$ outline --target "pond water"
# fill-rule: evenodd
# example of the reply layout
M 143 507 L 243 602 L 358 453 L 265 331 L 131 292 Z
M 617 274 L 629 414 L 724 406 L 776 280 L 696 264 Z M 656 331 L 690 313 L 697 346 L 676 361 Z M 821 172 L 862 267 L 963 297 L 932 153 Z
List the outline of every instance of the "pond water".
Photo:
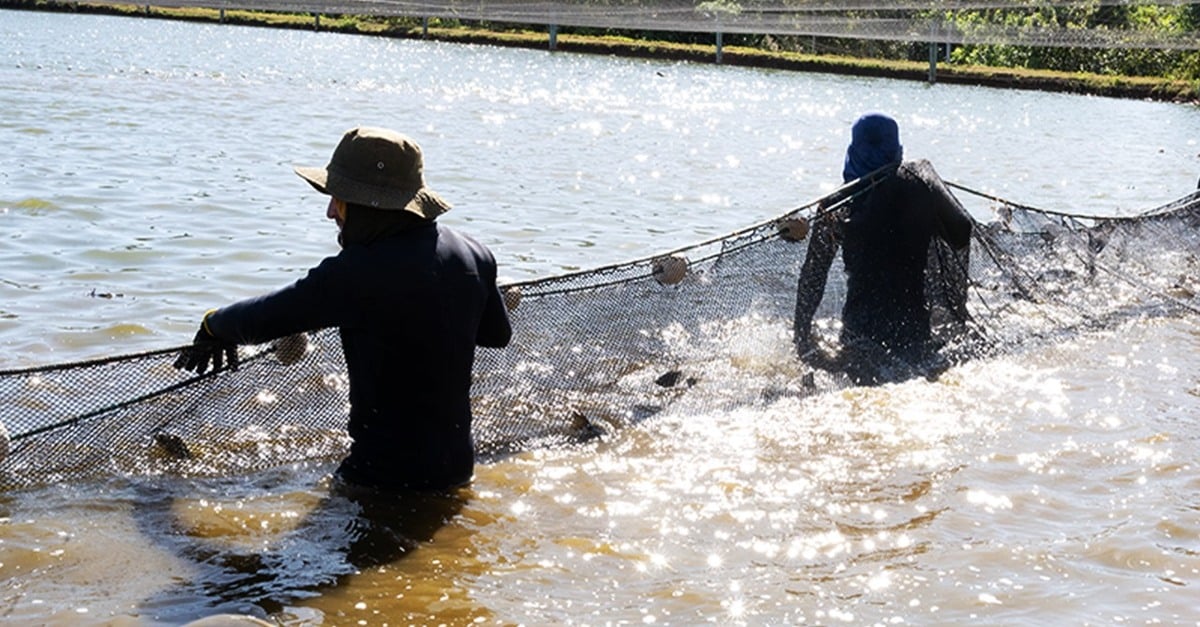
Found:
M 0 496 L 0 614 L 19 623 L 173 623 L 222 610 L 251 612 L 253 581 L 220 579 L 234 559 L 249 559 L 277 585 L 307 590 L 305 572 L 340 577 L 271 615 L 282 623 L 731 624 L 1109 624 L 1127 622 L 1193 623 L 1200 604 L 1200 511 L 1196 510 L 1200 332 L 1192 318 L 1141 323 L 1032 352 L 958 367 L 937 383 L 915 382 L 647 423 L 589 447 L 531 452 L 483 465 L 456 516 L 408 556 L 347 574 L 336 536 L 348 503 L 332 497 L 325 467 L 294 469 L 209 484 L 114 482 L 47 488 Z M 358 123 L 391 127 L 413 136 L 424 148 L 427 182 L 456 206 L 443 220 L 491 246 L 507 278 L 523 280 L 633 259 L 719 235 L 797 207 L 837 186 L 850 125 L 863 111 L 884 110 L 899 119 L 906 157 L 930 159 L 944 178 L 1033 206 L 1085 213 L 1130 214 L 1194 190 L 1200 171 L 1200 111 L 1194 106 L 293 31 L 0 10 L 0 284 L 0 369 L 46 364 L 173 346 L 188 341 L 203 310 L 286 284 L 337 248 L 323 200 L 290 167 L 324 164 L 342 132 Z

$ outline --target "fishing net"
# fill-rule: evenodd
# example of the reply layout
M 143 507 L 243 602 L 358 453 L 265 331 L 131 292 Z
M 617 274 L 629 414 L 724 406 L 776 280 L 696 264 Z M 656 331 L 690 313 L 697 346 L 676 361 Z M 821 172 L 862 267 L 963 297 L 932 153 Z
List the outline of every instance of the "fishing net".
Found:
M 651 258 L 509 286 L 506 291 L 514 327 L 512 346 L 478 351 L 473 393 L 475 442 L 482 460 L 533 448 L 572 445 L 668 412 L 715 412 L 790 395 L 803 396 L 851 385 L 842 374 L 811 369 L 793 355 L 792 330 L 798 275 L 809 242 L 790 228 L 811 220 L 836 198 L 853 198 L 869 181 L 735 233 Z M 308 351 L 295 363 L 274 346 L 242 347 L 241 367 L 198 376 L 172 368 L 177 348 L 99 360 L 0 372 L 0 421 L 8 431 L 0 467 L 0 487 L 9 488 L 111 476 L 156 474 L 218 476 L 301 462 L 337 459 L 347 451 L 348 382 L 337 333 L 330 328 L 308 335 Z M 1200 192 L 1131 217 L 1098 217 L 1039 210 L 951 184 L 977 219 L 968 258 L 931 247 L 926 293 L 944 353 L 952 362 L 983 358 L 1144 317 L 1190 315 L 1197 311 L 1195 276 L 1200 260 Z M 818 334 L 835 343 L 845 288 L 840 260 L 834 261 L 815 320 Z M 969 281 L 968 318 L 956 314 L 946 278 L 965 272 Z

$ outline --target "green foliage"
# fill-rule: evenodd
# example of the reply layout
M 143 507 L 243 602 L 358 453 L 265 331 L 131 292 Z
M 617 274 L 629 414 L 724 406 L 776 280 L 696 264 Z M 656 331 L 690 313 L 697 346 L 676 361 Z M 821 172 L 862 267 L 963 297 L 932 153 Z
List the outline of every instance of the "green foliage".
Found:
M 707 1 L 697 2 L 695 9 L 698 13 L 717 15 L 738 15 L 742 10 L 740 3 L 733 0 L 705 0 Z
M 951 56 L 951 63 L 1092 73 L 1105 75 L 1150 76 L 1185 79 L 1198 78 L 1194 51 L 1162 50 L 1134 46 L 1122 47 L 1071 47 L 1068 40 L 1060 46 L 1028 46 L 1004 44 L 966 45 L 955 48 Z M 1088 30 L 1135 36 L 1148 34 L 1157 36 L 1186 34 L 1200 25 L 1200 8 L 1196 5 L 1172 6 L 1148 5 L 1110 5 L 1094 0 L 1089 3 L 1067 7 L 1036 7 L 1025 9 L 996 9 L 955 12 L 950 17 L 964 33 L 981 33 L 998 26 L 1020 29 L 1055 28 L 1081 31 Z

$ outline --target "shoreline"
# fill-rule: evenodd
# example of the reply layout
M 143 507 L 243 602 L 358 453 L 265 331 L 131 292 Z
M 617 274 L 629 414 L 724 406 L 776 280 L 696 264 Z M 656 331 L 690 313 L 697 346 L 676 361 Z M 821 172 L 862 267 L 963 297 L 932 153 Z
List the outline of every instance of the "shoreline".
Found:
M 605 55 L 804 72 L 812 72 L 926 82 L 1063 93 L 1200 105 L 1200 82 L 1151 77 L 1120 76 L 983 66 L 964 66 L 939 63 L 932 82 L 928 63 L 774 51 L 738 46 L 722 46 L 720 60 L 714 45 L 688 44 L 613 36 L 596 36 L 558 33 L 552 39 L 548 32 L 524 29 L 499 30 L 467 26 L 398 26 L 371 16 L 270 13 L 256 11 L 126 4 L 102 4 L 40 0 L 0 0 L 0 9 L 95 14 L 188 21 L 259 27 L 297 29 L 405 39 L 422 39 L 454 43 L 501 46 L 569 53 Z

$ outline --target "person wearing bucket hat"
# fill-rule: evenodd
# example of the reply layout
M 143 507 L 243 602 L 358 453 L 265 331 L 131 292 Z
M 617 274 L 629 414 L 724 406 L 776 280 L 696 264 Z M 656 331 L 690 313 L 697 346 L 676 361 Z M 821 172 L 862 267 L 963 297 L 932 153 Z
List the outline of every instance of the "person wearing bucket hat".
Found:
M 406 136 L 386 129 L 359 127 L 346 132 L 326 167 L 295 167 L 294 171 L 319 191 L 345 203 L 373 209 L 406 211 L 426 220 L 433 220 L 450 209 L 450 205 L 425 186 L 423 175 L 423 157 L 418 145 Z
M 209 368 L 236 367 L 236 345 L 262 343 L 328 327 L 338 327 L 349 378 L 351 447 L 337 471 L 340 478 L 352 484 L 385 489 L 442 490 L 468 483 L 473 474 L 474 461 L 469 390 L 476 346 L 505 347 L 513 331 L 496 281 L 497 269 L 493 254 L 479 242 L 435 221 L 451 206 L 424 183 L 422 151 L 414 141 L 396 131 L 360 126 L 346 132 L 325 167 L 296 167 L 294 172 L 330 198 L 325 215 L 337 223 L 342 251 L 309 270 L 305 277 L 282 289 L 207 312 L 191 345 L 180 353 L 174 366 L 202 374 Z
M 823 207 L 814 223 L 798 283 L 794 325 L 794 345 L 801 358 L 819 368 L 845 371 L 856 384 L 875 384 L 918 376 L 935 377 L 947 367 L 933 338 L 926 286 L 926 269 L 931 252 L 952 260 L 945 265 L 953 271 L 946 278 L 950 313 L 961 325 L 966 323 L 966 262 L 973 221 L 927 160 L 904 161 L 897 122 L 886 114 L 868 113 L 854 123 L 843 166 L 844 192 Z M 840 246 L 847 283 L 841 317 L 840 353 L 832 357 L 817 347 L 811 324 L 825 290 L 828 272 Z

